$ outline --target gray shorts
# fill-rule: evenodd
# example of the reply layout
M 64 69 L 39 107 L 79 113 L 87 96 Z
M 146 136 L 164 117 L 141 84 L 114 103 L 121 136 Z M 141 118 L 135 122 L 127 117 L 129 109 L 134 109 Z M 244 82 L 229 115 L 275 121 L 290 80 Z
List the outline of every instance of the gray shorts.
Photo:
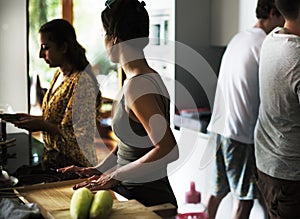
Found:
M 256 167 L 254 151 L 254 145 L 241 143 L 229 138 L 220 137 L 220 143 L 218 149 L 217 147 L 216 162 L 214 172 L 214 180 L 213 195 L 217 196 L 221 196 L 225 195 L 230 192 L 239 200 L 250 200 L 255 199 L 259 197 L 259 192 L 258 188 L 256 184 Z

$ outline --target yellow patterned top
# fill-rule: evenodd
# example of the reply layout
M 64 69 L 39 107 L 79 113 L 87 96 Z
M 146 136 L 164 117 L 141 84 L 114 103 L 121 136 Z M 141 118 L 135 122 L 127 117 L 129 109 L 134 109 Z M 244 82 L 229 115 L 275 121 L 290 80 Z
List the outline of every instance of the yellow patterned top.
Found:
M 43 158 L 43 162 L 46 168 L 54 167 L 56 168 L 70 165 L 89 166 L 94 165 L 98 163 L 94 143 L 94 139 L 96 128 L 96 121 L 100 121 L 101 95 L 99 89 L 95 89 L 95 84 L 91 77 L 85 72 L 76 72 L 67 77 L 55 90 L 51 91 L 60 73 L 58 70 L 54 76 L 49 88 L 44 97 L 42 106 L 43 118 L 49 122 L 57 124 L 61 135 L 54 135 L 43 131 L 43 137 L 45 145 Z

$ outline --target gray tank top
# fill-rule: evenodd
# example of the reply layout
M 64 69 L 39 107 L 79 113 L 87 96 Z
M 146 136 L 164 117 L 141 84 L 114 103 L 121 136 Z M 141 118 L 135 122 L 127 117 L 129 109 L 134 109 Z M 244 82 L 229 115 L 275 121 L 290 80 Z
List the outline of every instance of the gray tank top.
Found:
M 119 139 L 118 148 L 118 164 L 122 166 L 127 164 L 138 159 L 144 155 L 148 152 L 153 148 L 153 144 L 148 136 L 148 135 L 142 124 L 131 119 L 129 115 L 126 110 L 125 102 L 125 98 L 123 94 L 121 101 L 117 105 L 114 112 L 113 120 L 112 125 L 114 132 Z M 147 80 L 147 83 L 152 83 L 151 85 L 157 90 L 153 91 L 158 94 L 156 98 L 157 103 L 161 108 L 161 109 L 164 114 L 167 123 L 169 124 L 170 120 L 170 101 L 168 92 L 162 80 L 158 74 L 152 73 L 148 73 L 135 76 L 133 79 L 139 77 L 143 77 L 143 81 Z

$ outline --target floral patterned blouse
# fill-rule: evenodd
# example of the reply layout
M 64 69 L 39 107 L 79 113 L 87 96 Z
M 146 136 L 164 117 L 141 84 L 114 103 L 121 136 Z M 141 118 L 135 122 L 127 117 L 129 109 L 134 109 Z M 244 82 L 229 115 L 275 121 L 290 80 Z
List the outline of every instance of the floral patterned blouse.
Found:
M 44 97 L 42 106 L 43 118 L 49 122 L 57 124 L 61 135 L 55 135 L 47 132 L 43 132 L 43 137 L 45 145 L 43 159 L 43 163 L 46 168 L 56 168 L 70 165 L 87 166 L 94 165 L 98 163 L 94 144 L 94 140 L 96 128 L 96 121 L 100 121 L 101 95 L 99 89 L 95 87 L 95 83 L 89 75 L 85 72 L 76 72 L 66 77 L 64 81 L 54 90 L 52 89 L 61 72 L 57 71 L 54 76 L 49 88 Z

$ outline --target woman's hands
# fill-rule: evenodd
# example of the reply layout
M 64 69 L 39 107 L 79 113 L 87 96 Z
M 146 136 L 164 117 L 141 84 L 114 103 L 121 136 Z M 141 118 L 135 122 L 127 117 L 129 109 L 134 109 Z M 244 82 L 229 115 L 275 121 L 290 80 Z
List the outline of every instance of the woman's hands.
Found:
M 103 174 L 94 167 L 78 167 L 74 165 L 66 167 L 58 169 L 57 168 L 57 172 L 65 173 L 68 172 L 72 172 L 77 174 L 80 176 L 91 176 L 85 181 L 74 185 L 73 189 L 78 189 L 82 187 L 85 187 L 93 191 L 98 190 L 105 189 L 109 189 L 117 185 L 121 181 L 114 179 L 114 172 L 106 174 Z
M 44 131 L 53 134 L 61 134 L 58 128 L 58 125 L 45 120 L 44 120 L 42 116 L 35 116 L 28 114 L 20 113 L 16 113 L 21 117 L 17 120 L 12 122 L 16 127 L 28 130 L 29 132 Z
M 20 116 L 21 117 L 17 120 L 12 121 L 12 122 L 16 127 L 20 128 L 25 129 L 31 132 L 40 131 L 41 131 L 44 126 L 45 126 L 45 122 L 42 116 L 35 116 L 27 114 L 21 113 L 16 114 Z
M 117 174 L 118 169 L 116 169 L 117 162 L 116 161 L 116 155 L 118 148 L 119 147 L 115 147 L 105 159 L 99 164 L 93 167 L 78 167 L 74 165 L 58 169 L 56 170 L 59 172 L 63 173 L 68 172 L 72 172 L 77 174 L 81 176 L 90 177 L 85 181 L 74 185 L 73 189 L 77 189 L 82 187 L 86 187 L 93 191 L 103 189 L 108 189 L 113 187 L 119 184 L 120 182 L 121 181 L 115 179 L 115 175 Z
M 73 189 L 77 189 L 83 187 L 85 187 L 93 191 L 98 190 L 105 189 L 109 189 L 117 185 L 121 181 L 114 179 L 114 172 L 102 174 L 97 168 L 93 167 L 78 167 L 74 165 L 66 167 L 58 169 L 57 168 L 57 172 L 66 173 L 66 172 L 70 172 L 78 174 L 79 176 L 83 176 L 90 177 L 85 181 L 74 185 Z
M 112 173 L 109 174 L 95 175 L 89 178 L 88 180 L 81 183 L 76 184 L 73 188 L 74 189 L 78 189 L 82 187 L 85 187 L 91 190 L 92 191 L 108 189 L 110 189 L 119 184 L 121 182 L 115 179 L 114 178 L 114 174 Z
M 57 169 L 57 172 L 65 173 L 67 172 L 71 172 L 76 174 L 82 177 L 91 177 L 95 175 L 99 175 L 99 177 L 102 173 L 94 167 L 80 167 L 73 165 L 70 166 Z

